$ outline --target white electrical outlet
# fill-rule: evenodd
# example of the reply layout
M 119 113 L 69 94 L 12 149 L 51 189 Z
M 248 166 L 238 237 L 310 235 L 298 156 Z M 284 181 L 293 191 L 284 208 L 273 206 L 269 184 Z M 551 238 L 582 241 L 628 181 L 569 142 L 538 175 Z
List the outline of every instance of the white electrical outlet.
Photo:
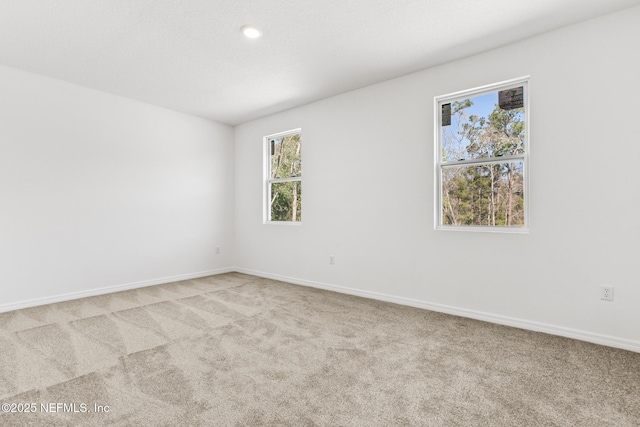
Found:
M 220 254 L 220 247 L 216 247 L 216 254 Z
M 602 300 L 613 301 L 614 299 L 614 287 L 612 286 L 602 285 L 601 288 L 601 298 Z
M 335 263 L 335 257 L 332 255 L 330 255 L 329 258 L 329 263 L 330 265 L 334 265 Z

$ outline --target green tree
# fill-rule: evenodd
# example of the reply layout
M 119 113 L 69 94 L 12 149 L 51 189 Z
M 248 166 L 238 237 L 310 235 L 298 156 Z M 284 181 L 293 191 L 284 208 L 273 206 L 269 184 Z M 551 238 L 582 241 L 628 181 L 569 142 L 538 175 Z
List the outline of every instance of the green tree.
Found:
M 271 141 L 271 165 L 270 169 L 271 175 L 270 179 L 285 179 L 294 178 L 290 180 L 271 183 L 271 198 L 270 202 L 271 216 L 271 220 L 276 221 L 301 221 L 302 206 L 301 199 L 301 180 L 296 178 L 300 178 L 302 174 L 301 151 L 301 137 L 299 133 L 287 135 L 279 139 L 275 139 Z
M 455 165 L 443 168 L 442 181 L 442 215 L 444 224 L 459 225 L 480 225 L 501 226 L 524 225 L 523 163 L 519 161 L 505 159 L 505 162 L 492 162 L 479 165 Z M 455 125 L 443 132 L 443 160 L 448 161 L 490 158 L 519 155 L 524 152 L 525 135 L 524 110 L 520 108 L 505 110 L 496 105 L 486 117 L 466 114 L 466 110 L 473 105 L 473 100 L 467 99 L 453 103 L 451 110 L 456 119 L 451 122 Z

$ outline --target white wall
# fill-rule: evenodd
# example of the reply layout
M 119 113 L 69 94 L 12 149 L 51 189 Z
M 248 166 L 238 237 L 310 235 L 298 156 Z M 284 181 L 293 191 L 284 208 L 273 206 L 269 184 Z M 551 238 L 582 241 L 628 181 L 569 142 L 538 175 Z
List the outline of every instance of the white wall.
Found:
M 216 271 L 233 266 L 234 241 L 233 196 L 233 129 L 228 126 L 5 67 L 0 67 L 0 276 L 1 288 L 0 311 L 61 299 L 103 292 L 110 289 L 144 285 Z M 221 248 L 219 256 L 214 252 L 217 246 Z
M 640 141 L 636 124 L 640 116 L 639 64 L 640 8 L 634 8 L 474 56 L 238 126 L 235 131 L 237 267 L 242 271 L 416 305 L 640 351 L 640 277 L 636 271 L 640 234 L 638 177 L 636 161 L 640 156 Z M 530 197 L 531 229 L 529 235 L 433 231 L 433 100 L 435 96 L 526 75 L 530 75 L 531 127 Z M 299 127 L 303 133 L 303 223 L 300 227 L 262 225 L 262 136 Z M 615 302 L 599 300 L 599 285 L 615 285 Z M 328 265 L 328 254 L 335 255 L 336 265 Z

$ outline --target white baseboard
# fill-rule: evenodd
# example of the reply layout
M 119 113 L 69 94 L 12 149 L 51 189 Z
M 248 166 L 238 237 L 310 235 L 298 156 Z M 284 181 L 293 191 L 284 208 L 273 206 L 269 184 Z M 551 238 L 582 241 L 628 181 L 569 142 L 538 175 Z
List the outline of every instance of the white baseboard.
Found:
M 640 342 L 612 336 L 599 334 L 586 331 L 494 314 L 473 310 L 424 301 L 346 287 L 300 279 L 241 268 L 235 268 L 237 272 L 281 281 L 295 284 L 317 288 L 378 300 L 460 316 L 518 328 L 560 336 L 631 351 L 640 353 Z
M 47 304 L 100 295 L 155 285 L 233 272 L 242 273 L 276 280 L 311 287 L 383 301 L 465 317 L 513 327 L 565 337 L 640 353 L 640 342 L 636 341 L 569 328 L 473 310 L 375 292 L 295 278 L 247 269 L 229 267 L 225 268 L 178 275 L 124 284 L 68 293 L 5 304 L 0 304 L 0 313 L 10 311 Z
M 47 304 L 100 295 L 150 286 L 197 278 L 237 271 L 233 268 L 218 269 L 172 276 L 142 281 L 87 290 L 83 291 L 60 294 L 52 296 L 22 301 L 0 305 L 0 313 Z

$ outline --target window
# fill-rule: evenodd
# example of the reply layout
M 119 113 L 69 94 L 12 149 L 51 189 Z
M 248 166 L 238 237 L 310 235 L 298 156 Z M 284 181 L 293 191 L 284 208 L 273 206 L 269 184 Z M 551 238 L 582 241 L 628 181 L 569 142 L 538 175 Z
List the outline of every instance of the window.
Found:
M 446 229 L 482 231 L 526 231 L 528 227 L 528 193 L 527 166 L 529 146 L 528 115 L 528 78 L 522 78 L 435 98 L 436 132 L 435 172 L 436 192 L 436 229 Z
M 265 193 L 265 222 L 300 223 L 302 219 L 302 203 L 301 196 L 302 192 L 301 131 L 299 129 L 265 137 L 265 174 L 266 178 Z

